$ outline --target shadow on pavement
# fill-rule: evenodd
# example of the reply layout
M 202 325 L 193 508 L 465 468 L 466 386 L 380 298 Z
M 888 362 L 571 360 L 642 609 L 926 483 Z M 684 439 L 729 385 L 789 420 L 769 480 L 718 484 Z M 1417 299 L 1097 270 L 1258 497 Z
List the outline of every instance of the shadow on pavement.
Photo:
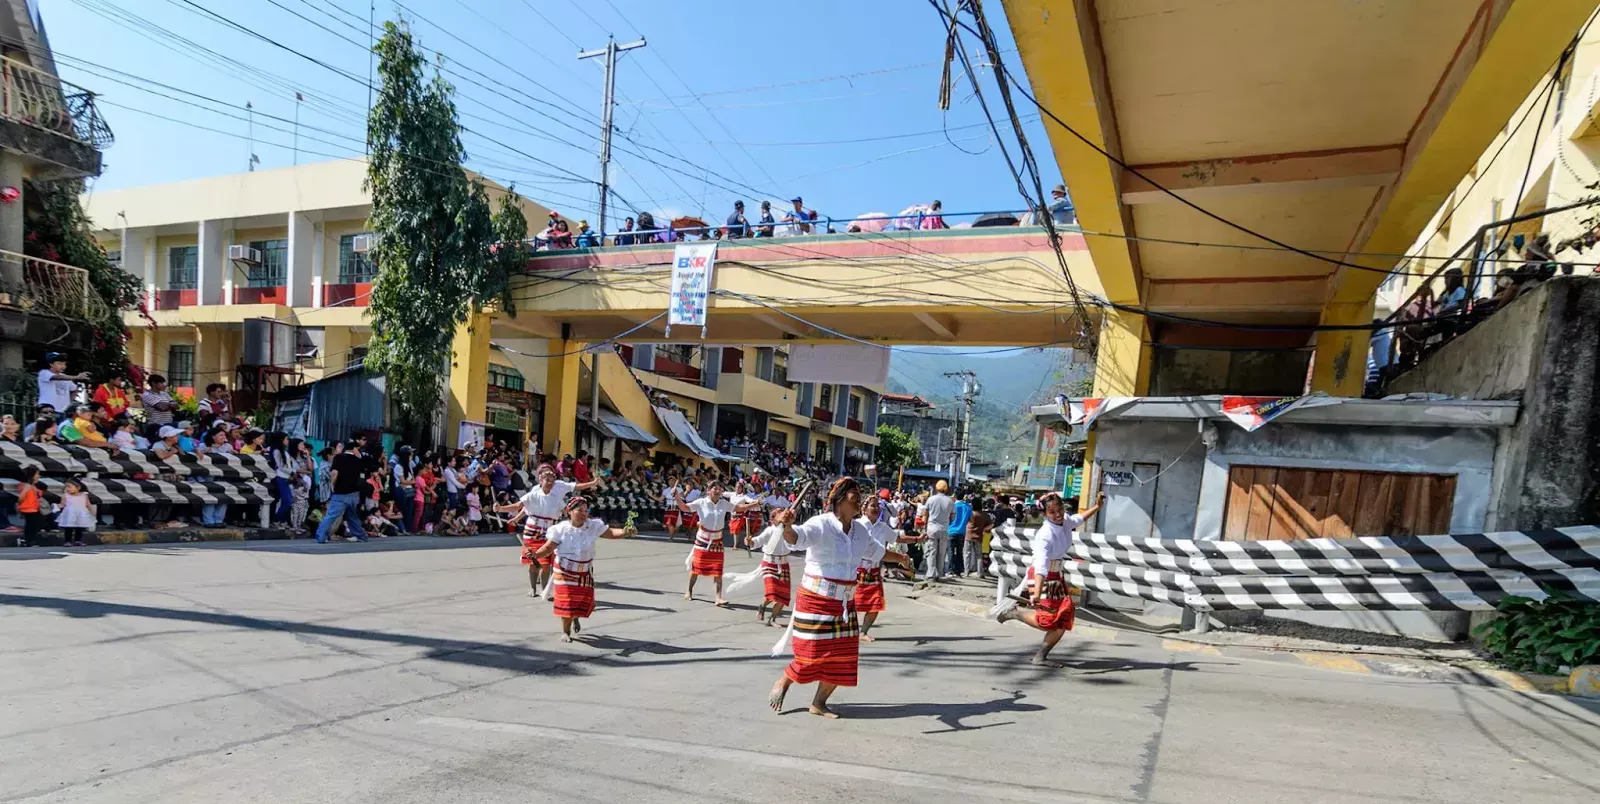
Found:
M 582 634 L 576 638 L 587 645 L 605 650 L 616 650 L 619 657 L 626 657 L 639 653 L 662 655 L 673 655 L 715 652 L 722 649 L 717 647 L 694 648 L 671 645 L 665 643 L 617 637 Z
M 673 613 L 677 609 L 607 601 L 597 601 L 595 605 L 595 611 L 613 610 L 622 611 L 640 611 L 662 613 Z
M 929 703 L 895 704 L 839 704 L 832 707 L 843 718 L 869 720 L 875 719 L 932 718 L 946 727 L 923 732 L 931 734 L 959 731 L 968 731 L 997 726 L 1012 725 L 1013 721 L 980 725 L 972 725 L 962 722 L 966 719 L 1001 713 L 1017 713 L 1045 711 L 1047 706 L 1021 702 L 1027 695 L 1020 691 L 998 691 L 1008 693 L 1003 697 L 981 702 L 945 704 Z

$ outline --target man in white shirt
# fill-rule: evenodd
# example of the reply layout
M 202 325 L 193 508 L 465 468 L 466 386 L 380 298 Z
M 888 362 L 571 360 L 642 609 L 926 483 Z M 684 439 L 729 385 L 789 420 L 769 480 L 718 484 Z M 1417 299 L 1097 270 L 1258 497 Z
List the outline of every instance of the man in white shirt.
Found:
M 925 505 L 926 522 L 924 528 L 925 541 L 923 547 L 925 562 L 925 576 L 930 581 L 936 581 L 944 578 L 948 570 L 948 552 L 950 541 L 948 529 L 954 510 L 954 502 L 948 495 L 949 487 L 945 480 L 936 482 L 934 495 L 929 498 Z
M 1059 668 L 1064 665 L 1048 660 L 1048 654 L 1075 623 L 1075 606 L 1069 594 L 1065 568 L 1072 546 L 1074 531 L 1095 515 L 1104 505 L 1104 492 L 1098 493 L 1095 505 L 1074 515 L 1065 515 L 1065 502 L 1061 495 L 1053 492 L 1040 499 L 1045 521 L 1030 538 L 1033 555 L 1027 578 L 1030 601 L 1034 608 L 1030 611 L 1019 611 L 1016 602 L 1008 598 L 989 612 L 1000 623 L 1018 620 L 1044 633 L 1044 640 L 1032 660 L 1032 664 Z
M 37 379 L 38 405 L 50 404 L 58 414 L 66 410 L 72 403 L 72 396 L 78 382 L 88 382 L 89 376 L 85 373 L 70 375 L 66 374 L 67 362 L 65 356 L 57 352 L 51 352 L 44 357 L 45 367 L 38 372 Z

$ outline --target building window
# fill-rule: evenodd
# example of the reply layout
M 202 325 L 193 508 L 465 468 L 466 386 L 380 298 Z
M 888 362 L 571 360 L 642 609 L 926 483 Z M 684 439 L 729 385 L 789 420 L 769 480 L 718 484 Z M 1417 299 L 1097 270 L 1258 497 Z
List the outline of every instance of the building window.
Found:
M 106 253 L 107 261 L 111 266 L 118 269 L 122 269 L 122 252 L 119 250 L 108 250 Z
M 349 370 L 363 366 L 365 360 L 368 353 L 368 347 L 364 346 L 352 347 L 346 354 L 345 368 Z
M 168 288 L 175 290 L 192 290 L 197 288 L 198 276 L 198 246 L 185 246 L 169 249 L 169 267 Z
M 510 390 L 521 391 L 525 390 L 525 380 L 522 374 L 513 367 L 490 364 L 488 371 L 488 385 L 503 388 Z
M 173 345 L 169 347 L 167 365 L 166 376 L 170 385 L 175 388 L 192 388 L 194 384 L 194 347 L 190 345 Z
M 340 237 L 339 246 L 339 283 L 344 284 L 365 283 L 372 282 L 378 272 L 366 253 L 354 251 L 354 240 L 357 234 L 347 234 Z
M 249 266 L 247 281 L 248 287 L 275 287 L 287 285 L 287 273 L 288 241 L 283 239 L 250 242 L 249 246 L 260 253 L 260 263 Z
M 854 420 L 860 420 L 861 398 L 851 394 L 848 404 L 848 418 Z
M 821 386 L 820 399 L 818 407 L 830 411 L 834 410 L 833 404 L 833 386 L 825 384 Z

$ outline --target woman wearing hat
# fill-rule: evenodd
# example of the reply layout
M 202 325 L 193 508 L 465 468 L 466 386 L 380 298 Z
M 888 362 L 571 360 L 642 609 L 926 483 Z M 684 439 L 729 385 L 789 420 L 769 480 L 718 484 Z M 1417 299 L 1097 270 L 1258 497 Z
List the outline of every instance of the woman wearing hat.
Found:
M 564 640 L 571 642 L 575 633 L 581 632 L 581 618 L 592 616 L 595 600 L 595 590 L 592 568 L 597 540 L 626 538 L 638 533 L 631 525 L 625 528 L 611 528 L 601 518 L 589 516 L 589 503 L 583 496 L 573 496 L 564 505 L 566 520 L 552 525 L 545 532 L 543 542 L 536 552 L 539 561 L 553 561 L 554 614 L 562 620 Z

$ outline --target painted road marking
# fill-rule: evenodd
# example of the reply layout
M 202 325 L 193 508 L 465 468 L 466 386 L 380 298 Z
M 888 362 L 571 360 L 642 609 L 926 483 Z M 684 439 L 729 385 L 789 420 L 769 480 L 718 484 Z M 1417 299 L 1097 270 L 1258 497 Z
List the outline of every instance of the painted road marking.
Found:
M 1371 668 L 1352 657 L 1336 654 L 1296 653 L 1297 658 L 1306 665 L 1317 668 L 1344 672 L 1368 674 L 1372 673 Z
M 1179 640 L 1163 639 L 1161 645 L 1164 650 L 1179 652 L 1197 653 L 1212 656 L 1222 656 L 1221 651 L 1215 646 Z
M 599 743 L 704 761 L 708 758 L 750 766 L 759 766 L 940 791 L 945 794 L 967 794 L 1003 800 L 1046 802 L 1050 804 L 1114 804 L 1125 800 L 1081 794 L 1070 794 L 1044 788 L 1021 786 L 1013 782 L 993 783 L 974 782 L 966 778 L 921 772 L 913 773 L 872 766 L 758 752 L 728 747 L 717 747 L 649 738 L 517 723 L 438 716 L 424 718 L 418 722 L 424 725 L 521 735 L 550 740 Z

